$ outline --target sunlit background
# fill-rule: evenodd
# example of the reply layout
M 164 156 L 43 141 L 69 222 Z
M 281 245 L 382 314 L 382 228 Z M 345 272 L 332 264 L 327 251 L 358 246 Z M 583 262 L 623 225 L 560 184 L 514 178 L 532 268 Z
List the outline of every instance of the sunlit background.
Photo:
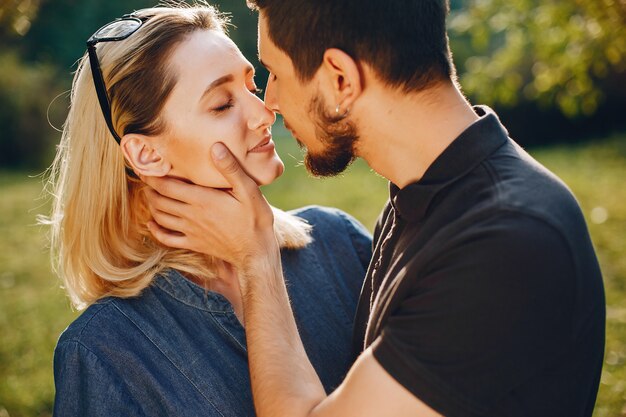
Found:
M 595 416 L 626 417 L 626 0 L 452 0 L 449 24 L 451 42 L 460 82 L 472 102 L 490 105 L 499 113 L 511 135 L 572 188 L 585 213 L 603 271 L 607 293 L 607 344 L 604 368 Z M 68 105 L 67 95 L 75 62 L 84 52 L 86 39 L 101 25 L 132 10 L 155 5 L 151 0 L 0 0 L 0 417 L 50 416 L 53 402 L 52 353 L 59 333 L 76 317 L 51 271 L 46 246 L 46 229 L 36 225 L 36 215 L 46 213 L 49 202 L 42 196 L 42 173 L 51 160 Z M 351 213 L 371 229 L 387 195 L 387 183 L 359 160 L 342 178 L 323 180 L 310 178 L 299 164 L 301 153 L 278 122 L 274 130 L 278 149 L 288 168 L 284 176 L 263 190 L 274 205 L 287 209 L 310 204 L 337 206 Z M 244 0 L 213 1 L 232 16 L 231 36 L 258 69 L 258 85 L 263 86 L 267 75 L 256 61 L 256 15 L 247 9 Z

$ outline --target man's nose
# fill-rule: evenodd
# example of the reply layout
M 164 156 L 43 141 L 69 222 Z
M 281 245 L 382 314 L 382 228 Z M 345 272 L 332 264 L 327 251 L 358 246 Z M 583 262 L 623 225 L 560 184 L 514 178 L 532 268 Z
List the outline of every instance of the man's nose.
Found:
M 265 91 L 264 99 L 266 107 L 272 111 L 276 113 L 280 113 L 277 98 L 275 92 L 275 87 L 273 82 L 269 78 L 268 80 Z

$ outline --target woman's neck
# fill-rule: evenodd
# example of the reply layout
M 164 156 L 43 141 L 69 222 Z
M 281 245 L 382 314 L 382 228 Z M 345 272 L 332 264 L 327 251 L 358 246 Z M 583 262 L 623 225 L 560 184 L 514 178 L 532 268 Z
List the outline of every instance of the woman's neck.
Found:
M 186 278 L 205 289 L 211 291 L 215 292 L 223 296 L 230 302 L 239 321 L 243 326 L 243 307 L 237 272 L 232 266 L 226 262 L 220 260 L 215 263 L 215 272 L 216 278 L 208 280 L 204 278 L 185 274 Z

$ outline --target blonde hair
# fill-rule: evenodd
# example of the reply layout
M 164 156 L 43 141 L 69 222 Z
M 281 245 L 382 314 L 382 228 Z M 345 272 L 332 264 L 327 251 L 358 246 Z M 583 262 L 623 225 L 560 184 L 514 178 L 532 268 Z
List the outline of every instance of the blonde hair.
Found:
M 165 247 L 153 239 L 146 226 L 150 217 L 142 190 L 144 184 L 126 172 L 127 166 L 120 148 L 107 127 L 98 102 L 87 55 L 80 60 L 72 85 L 71 104 L 56 156 L 50 170 L 50 179 L 48 184 L 53 200 L 51 216 L 45 222 L 51 226 L 51 244 L 53 264 L 73 305 L 80 310 L 106 296 L 126 298 L 139 295 L 157 275 L 170 268 L 207 280 L 215 278 L 215 259 L 195 252 Z M 159 115 L 164 104 L 176 81 L 176 75 L 168 67 L 168 58 L 173 48 L 195 30 L 212 30 L 224 32 L 227 20 L 212 7 L 204 3 L 191 6 L 158 7 L 137 11 L 136 16 L 148 19 L 133 35 L 122 41 L 98 44 L 99 59 L 110 100 L 113 125 L 121 136 L 131 132 L 151 135 L 161 133 L 165 127 Z M 301 248 L 310 242 L 309 225 L 297 218 L 274 208 L 276 236 L 282 247 Z

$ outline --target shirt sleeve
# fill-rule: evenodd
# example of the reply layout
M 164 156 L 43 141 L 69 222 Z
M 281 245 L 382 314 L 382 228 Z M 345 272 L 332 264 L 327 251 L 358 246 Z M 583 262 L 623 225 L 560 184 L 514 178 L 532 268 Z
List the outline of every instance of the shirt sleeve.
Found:
M 145 415 L 126 390 L 124 382 L 114 376 L 94 353 L 78 342 L 74 341 L 69 341 L 56 346 L 54 360 L 54 375 L 56 392 L 53 416 L 62 417 L 108 417 L 112 416 L 129 417 L 140 417 Z
M 544 222 L 527 216 L 509 214 L 490 218 L 450 235 L 439 244 L 437 252 L 426 247 L 420 255 L 432 258 L 417 269 L 415 255 L 400 271 L 398 278 L 403 282 L 409 282 L 401 301 L 391 312 L 372 348 L 375 357 L 390 375 L 422 401 L 448 417 L 495 415 L 498 401 L 535 375 L 543 371 L 565 351 L 570 341 L 575 281 L 575 270 L 569 249 L 561 234 Z

